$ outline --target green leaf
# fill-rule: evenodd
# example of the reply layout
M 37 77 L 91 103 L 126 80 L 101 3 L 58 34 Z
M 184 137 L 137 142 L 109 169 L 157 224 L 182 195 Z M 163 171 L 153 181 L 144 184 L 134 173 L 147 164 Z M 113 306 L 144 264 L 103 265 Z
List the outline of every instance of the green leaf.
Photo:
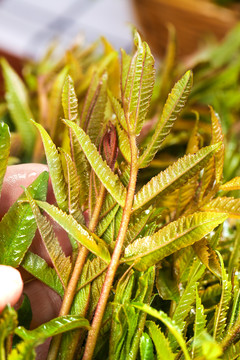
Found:
M 15 349 L 12 350 L 8 357 L 8 360 L 35 360 L 36 358 L 36 353 L 34 349 L 34 344 L 33 346 L 32 342 L 20 342 Z
M 190 360 L 190 357 L 184 340 L 182 336 L 181 332 L 172 320 L 162 311 L 158 311 L 148 305 L 139 303 L 132 303 L 132 305 L 136 307 L 142 311 L 144 311 L 148 314 L 160 320 L 166 326 L 176 339 L 182 350 L 184 354 L 186 360 Z
M 65 181 L 61 162 L 60 157 L 57 150 L 55 145 L 46 131 L 41 125 L 34 122 L 34 124 L 40 132 L 44 146 L 50 175 L 54 193 L 58 206 L 63 210 L 67 211 L 67 194 Z
M 196 312 L 194 326 L 194 338 L 192 352 L 194 358 L 195 351 L 199 350 L 198 349 L 197 343 L 198 339 L 203 332 L 205 331 L 206 321 L 206 316 L 204 313 L 204 308 L 202 304 L 201 303 L 201 298 L 199 297 L 197 285 L 196 283 Z
M 197 282 L 203 274 L 205 270 L 205 266 L 201 264 L 201 263 L 198 259 L 194 261 L 189 273 L 189 279 L 185 288 L 182 294 L 172 317 L 172 321 L 176 324 L 182 333 L 185 328 L 186 324 L 186 319 L 188 315 L 195 300 L 196 288 L 196 284 Z M 176 340 L 170 333 L 169 339 L 171 342 L 172 347 L 175 351 L 177 345 Z
M 240 342 L 239 340 L 236 344 L 232 344 L 227 350 L 223 352 L 222 359 L 225 360 L 232 360 L 239 359 L 240 347 Z
M 146 42 L 142 42 L 141 38 L 136 31 L 134 35 L 134 40 L 137 50 L 131 60 L 129 65 L 129 58 L 128 58 L 122 54 L 122 87 L 121 91 L 123 108 L 126 120 L 131 130 L 138 134 L 140 133 L 144 121 L 148 112 L 150 104 L 154 83 L 155 72 L 154 67 L 154 60 L 150 50 Z
M 127 334 L 128 330 L 128 326 L 127 317 L 132 315 L 129 313 L 128 315 L 127 309 L 124 308 L 124 304 L 130 302 L 131 297 L 133 289 L 135 275 L 133 270 L 130 270 L 122 279 L 118 281 L 115 295 L 113 304 L 114 308 L 113 309 L 111 330 L 109 346 L 109 358 L 113 360 L 120 359 L 120 355 L 123 347 L 126 341 Z
M 108 227 L 111 223 L 114 220 L 119 208 L 119 206 L 117 203 L 113 208 L 113 209 L 108 212 L 99 222 L 96 230 L 96 234 L 100 237 L 102 236 L 107 229 Z
M 62 284 L 55 270 L 48 265 L 47 262 L 36 254 L 32 253 L 33 252 L 28 251 L 25 256 L 21 264 L 22 267 L 31 274 L 38 279 L 58 293 L 62 298 L 64 294 L 64 289 Z
M 26 202 L 21 201 L 26 199 L 25 194 L 22 194 L 19 199 L 15 202 L 2 219 L 0 223 L 0 263 L 17 267 L 21 262 L 31 243 L 36 231 L 37 226 L 30 205 Z M 49 174 L 47 172 L 43 172 L 38 177 L 28 188 L 28 190 L 32 197 L 41 200 L 45 200 L 47 192 Z
M 30 121 L 33 116 L 29 107 L 29 101 L 26 88 L 24 84 L 20 78 L 17 74 L 8 63 L 5 59 L 1 59 L 1 63 L 3 70 L 3 74 L 5 83 L 6 91 L 6 99 L 9 111 L 12 119 L 23 141 L 25 148 L 27 159 L 31 159 L 36 136 L 35 130 Z
M 167 100 L 164 106 L 162 114 L 157 124 L 153 135 L 150 142 L 147 146 L 143 153 L 140 157 L 139 162 L 139 167 L 142 168 L 146 167 L 153 159 L 158 150 L 160 149 L 163 142 L 168 135 L 174 123 L 186 102 L 192 86 L 192 71 L 187 71 L 180 80 L 176 83 L 171 92 L 168 96 Z
M 10 151 L 10 134 L 8 126 L 2 122 L 0 122 L 0 195 L 1 193 L 2 185 L 7 166 L 8 162 L 8 159 Z
M 150 336 L 154 343 L 156 349 L 157 355 L 158 360 L 166 360 L 164 359 L 174 360 L 175 357 L 170 347 L 169 341 L 168 340 L 156 324 L 152 321 L 147 321 L 146 323 Z
M 87 319 L 83 318 L 80 316 L 67 315 L 59 317 L 53 319 L 46 323 L 41 325 L 37 328 L 33 330 L 27 330 L 22 327 L 17 327 L 14 332 L 25 341 L 30 341 L 36 346 L 42 344 L 47 338 L 78 328 L 82 328 L 90 329 L 89 323 Z
M 89 270 L 88 272 L 89 280 L 91 280 L 91 291 L 89 303 L 88 313 L 88 317 L 91 319 L 98 303 L 101 293 L 106 274 L 106 263 L 105 263 L 99 258 L 94 258 L 89 265 Z
M 174 300 L 177 304 L 179 301 L 179 291 L 177 282 L 174 278 L 172 273 L 172 269 L 164 268 L 160 269 L 157 269 L 156 274 L 156 287 L 158 291 L 160 297 L 164 300 Z
M 9 306 L 6 306 L 0 316 L 0 358 L 1 360 L 5 360 L 6 359 L 5 344 L 6 339 L 13 333 L 18 323 L 17 318 L 17 314 L 15 310 Z
M 140 340 L 140 352 L 141 360 L 152 360 L 154 359 L 153 346 L 152 341 L 148 334 L 144 332 L 141 337 Z
M 148 183 L 141 188 L 135 196 L 134 199 L 133 209 L 134 211 L 138 209 L 151 201 L 155 200 L 156 197 L 161 194 L 161 196 L 180 187 L 184 184 L 206 165 L 209 160 L 215 152 L 219 147 L 219 145 L 213 145 L 204 148 L 200 150 L 195 154 L 186 155 L 182 158 L 181 158 L 172 165 L 165 170 L 161 172 L 156 176 L 151 179 Z
M 25 192 L 30 205 L 41 237 L 44 245 L 48 254 L 57 273 L 59 278 L 65 288 L 67 285 L 68 281 L 72 267 L 70 257 L 66 257 L 53 230 L 52 225 L 44 215 L 42 215 L 36 203 L 29 193 L 27 189 L 25 189 Z
M 65 80 L 64 85 L 62 91 L 62 104 L 64 112 L 64 117 L 69 120 L 76 122 L 78 118 L 78 100 L 75 91 L 74 87 L 74 83 L 70 75 L 69 74 Z
M 29 330 L 32 319 L 32 312 L 30 300 L 26 294 L 23 294 L 24 297 L 22 302 L 21 305 L 17 311 L 18 319 L 18 325 L 23 326 L 27 329 Z
M 230 305 L 231 297 L 231 293 L 232 287 L 231 283 L 228 279 L 224 265 L 222 257 L 219 252 L 217 252 L 221 264 L 222 274 L 222 289 L 221 298 L 219 303 L 216 307 L 214 320 L 213 335 L 214 339 L 218 340 L 216 341 L 222 340 L 227 323 L 227 318 L 228 310 Z
M 80 127 L 73 123 L 69 121 L 65 121 L 68 126 L 73 129 L 73 130 L 76 135 L 81 147 L 94 171 L 102 183 L 106 188 L 112 196 L 119 204 L 120 206 L 124 207 L 125 203 L 126 195 L 126 188 L 122 184 L 117 175 L 114 174 L 107 164 L 102 158 L 94 144 L 91 141 L 86 133 Z
M 65 213 L 53 205 L 48 204 L 47 202 L 37 201 L 38 206 L 41 208 L 54 220 L 69 234 L 75 238 L 78 242 L 84 246 L 93 253 L 107 263 L 111 262 L 110 261 L 110 255 L 106 246 L 101 239 L 92 233 L 81 226 L 72 216 Z
M 207 211 L 220 212 L 218 213 L 223 212 L 227 213 L 229 217 L 239 219 L 240 217 L 240 199 L 236 199 L 232 197 L 217 197 L 202 207 L 202 210 Z
M 144 238 L 140 238 L 136 240 L 125 249 L 124 257 L 122 261 L 126 262 L 129 264 L 135 263 L 134 267 L 140 271 L 145 270 L 150 266 L 154 265 L 167 256 L 168 256 L 176 251 L 193 244 L 212 231 L 218 225 L 228 218 L 226 214 L 210 213 L 199 212 L 182 218 L 170 223 L 151 236 L 148 236 Z

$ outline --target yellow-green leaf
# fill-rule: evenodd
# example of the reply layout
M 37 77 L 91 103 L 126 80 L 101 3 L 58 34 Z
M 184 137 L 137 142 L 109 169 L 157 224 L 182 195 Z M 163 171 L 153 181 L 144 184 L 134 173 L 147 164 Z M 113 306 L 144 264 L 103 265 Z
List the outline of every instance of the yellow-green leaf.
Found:
M 185 104 L 191 89 L 192 85 L 192 71 L 187 71 L 183 77 L 176 83 L 168 97 L 168 98 L 164 106 L 162 114 L 150 142 L 145 150 L 141 156 L 139 160 L 139 166 L 142 168 L 147 166 L 151 162 L 154 157 L 156 153 L 160 148 L 163 142 L 169 133 L 177 117 Z
M 47 202 L 37 201 L 37 204 L 51 217 L 66 231 L 72 236 L 81 244 L 97 256 L 98 256 L 107 263 L 111 262 L 110 261 L 110 255 L 106 246 L 101 239 L 96 236 L 95 234 L 91 233 L 81 226 L 72 216 L 65 213 L 53 205 L 48 204 Z M 95 241 L 97 239 L 98 243 Z
M 74 121 L 76 122 L 78 118 L 78 100 L 75 92 L 73 80 L 69 74 L 65 80 L 64 85 L 62 91 L 62 104 L 65 118 L 69 120 Z
M 186 155 L 182 158 L 181 158 L 172 165 L 165 170 L 161 172 L 156 176 L 151 179 L 147 184 L 143 186 L 135 196 L 134 199 L 133 209 L 134 211 L 138 209 L 151 201 L 155 200 L 156 197 L 161 194 L 161 196 L 182 186 L 188 180 L 193 177 L 196 173 L 204 167 L 215 152 L 219 147 L 218 143 L 201 149 L 195 154 Z
M 34 124 L 40 132 L 45 150 L 48 165 L 51 179 L 54 193 L 58 206 L 63 210 L 67 210 L 67 190 L 62 167 L 61 160 L 55 145 L 47 132 L 41 125 L 34 122 Z
M 223 212 L 227 213 L 229 217 L 234 218 L 240 218 L 240 199 L 236 199 L 232 197 L 216 197 L 218 198 L 212 200 L 201 208 L 205 211 L 210 211 L 222 213 Z
M 151 236 L 148 236 L 144 238 L 140 238 L 136 240 L 125 249 L 123 261 L 129 264 L 135 263 L 134 267 L 139 270 L 142 271 L 155 264 L 167 256 L 183 248 L 193 244 L 212 231 L 217 226 L 227 219 L 227 215 L 224 213 L 210 213 L 198 212 L 182 218 L 170 223 Z
M 8 159 L 10 151 L 10 134 L 8 126 L 2 122 L 0 122 L 0 195 L 1 193 L 2 185 L 8 162 Z
M 155 70 L 154 69 L 154 60 L 150 50 L 146 42 L 142 42 L 141 38 L 137 32 L 135 32 L 134 41 L 137 49 L 130 62 L 124 60 L 129 58 L 122 56 L 122 87 L 121 91 L 123 107 L 127 122 L 132 130 L 139 134 L 142 128 L 143 123 L 146 117 L 150 104 L 154 83 Z
M 236 177 L 232 179 L 226 183 L 220 186 L 220 190 L 227 191 L 240 190 L 240 177 Z

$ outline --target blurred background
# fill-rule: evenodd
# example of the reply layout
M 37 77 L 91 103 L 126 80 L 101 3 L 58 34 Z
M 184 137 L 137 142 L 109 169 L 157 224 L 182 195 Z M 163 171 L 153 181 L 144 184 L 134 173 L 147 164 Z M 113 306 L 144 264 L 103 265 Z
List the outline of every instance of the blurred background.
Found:
M 117 0 L 43 0 L 39 2 L 32 0 L 0 0 L 0 48 L 2 53 L 6 53 L 17 58 L 28 58 L 39 60 L 45 54 L 46 50 L 53 40 L 59 40 L 59 51 L 66 49 L 74 42 L 77 36 L 88 44 L 93 42 L 101 35 L 105 36 L 116 49 L 122 47 L 128 51 L 131 47 L 132 40 L 130 23 L 137 26 L 150 44 L 155 54 L 163 56 L 166 48 L 168 33 L 168 24 L 173 24 L 178 35 L 178 56 L 186 56 L 195 51 L 210 37 L 221 39 L 236 23 L 239 18 L 239 6 L 238 1 L 224 0 L 217 0 L 213 1 L 205 0 Z

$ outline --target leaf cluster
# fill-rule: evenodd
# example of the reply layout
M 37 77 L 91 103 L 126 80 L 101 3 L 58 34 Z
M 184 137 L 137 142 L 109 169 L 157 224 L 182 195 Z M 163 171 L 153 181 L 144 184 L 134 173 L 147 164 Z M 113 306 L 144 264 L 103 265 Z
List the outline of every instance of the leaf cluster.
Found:
M 208 111 L 210 138 L 203 141 L 198 113 L 184 152 L 175 154 L 177 160 L 151 176 L 154 163 L 174 138 L 171 133 L 177 123 L 183 121 L 184 111 L 188 98 L 191 105 L 196 94 L 196 86 L 191 94 L 193 79 L 192 71 L 186 71 L 175 84 L 162 105 L 156 93 L 154 59 L 148 46 L 135 31 L 133 54 L 129 55 L 122 51 L 120 61 L 109 43 L 103 38 L 104 54 L 96 63 L 89 62 L 93 55 L 95 45 L 85 51 L 76 49 L 66 54 L 66 59 L 54 64 L 49 63 L 49 56 L 34 68 L 38 75 L 34 79 L 31 73 L 25 74 L 30 90 L 37 93 L 38 103 L 33 108 L 26 87 L 6 61 L 2 60 L 8 108 L 15 126 L 11 135 L 14 140 L 16 130 L 24 144 L 24 137 L 31 136 L 31 140 L 22 151 L 26 160 L 41 158 L 43 146 L 50 174 L 43 172 L 25 191 L 0 221 L 0 255 L 1 263 L 24 269 L 55 291 L 62 299 L 62 307 L 58 318 L 31 330 L 18 324 L 16 311 L 7 306 L 0 318 L 1 354 L 11 360 L 35 358 L 35 348 L 52 336 L 48 359 L 137 359 L 141 360 L 156 359 L 237 359 L 240 347 L 239 330 L 239 248 L 240 231 L 236 221 L 240 216 L 240 200 L 228 191 L 240 190 L 240 181 L 238 176 L 224 183 L 223 177 L 225 145 L 220 118 L 211 105 Z M 0 189 L 11 152 L 10 135 L 7 123 L 2 122 L 0 128 Z M 29 250 L 37 228 L 52 263 L 49 263 Z M 65 241 L 72 245 L 72 254 L 66 257 L 52 224 L 52 220 L 68 233 Z M 57 203 L 49 204 L 46 200 L 49 174 Z M 149 121 L 154 125 L 154 131 L 147 132 Z

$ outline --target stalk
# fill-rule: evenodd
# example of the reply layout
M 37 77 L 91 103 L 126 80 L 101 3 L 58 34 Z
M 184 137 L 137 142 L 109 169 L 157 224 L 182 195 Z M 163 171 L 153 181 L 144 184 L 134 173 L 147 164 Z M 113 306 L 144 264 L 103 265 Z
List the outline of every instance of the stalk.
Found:
M 108 269 L 105 279 L 100 297 L 95 313 L 93 321 L 91 326 L 91 330 L 89 331 L 84 353 L 83 360 L 91 360 L 93 355 L 101 325 L 104 313 L 113 282 L 115 275 L 116 271 L 118 267 L 123 245 L 130 218 L 133 201 L 135 190 L 137 178 L 138 167 L 137 166 L 137 152 L 136 139 L 134 134 L 130 134 L 129 136 L 131 151 L 131 171 L 130 178 L 127 195 L 124 208 L 120 227 L 113 254 Z
M 65 293 L 59 315 L 60 316 L 68 315 L 76 292 L 78 281 L 82 271 L 87 256 L 89 251 L 88 249 L 82 246 L 78 254 L 72 274 Z M 89 231 L 93 232 L 97 224 L 103 201 L 105 194 L 105 189 L 103 185 L 101 185 L 98 200 L 94 209 L 93 215 L 90 221 L 89 226 Z M 53 338 L 51 343 L 48 355 L 47 360 L 56 360 L 61 340 L 62 335 L 58 335 Z M 77 346 L 77 341 L 76 344 Z

